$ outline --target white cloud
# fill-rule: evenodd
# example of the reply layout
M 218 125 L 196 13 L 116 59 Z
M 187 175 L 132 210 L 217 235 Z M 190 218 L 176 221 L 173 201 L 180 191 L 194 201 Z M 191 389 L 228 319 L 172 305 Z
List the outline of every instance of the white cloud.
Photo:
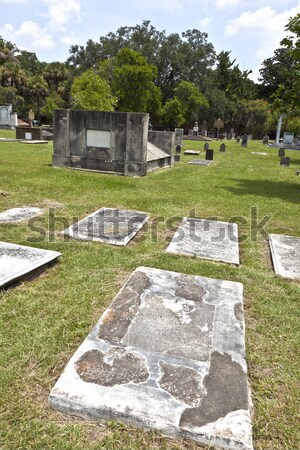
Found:
M 199 24 L 200 30 L 203 29 L 204 29 L 210 25 L 212 21 L 212 18 L 210 17 L 207 17 L 203 18 L 203 19 L 199 21 Z
M 241 4 L 241 0 L 217 0 L 216 6 L 220 8 L 229 8 L 239 6 L 237 5 Z
M 0 0 L 0 4 L 3 3 L 16 4 L 25 3 L 29 3 L 30 0 Z
M 61 37 L 60 42 L 64 44 L 69 45 L 69 46 L 73 44 L 77 41 L 77 37 L 76 37 L 75 33 L 70 33 L 69 35 L 65 35 Z
M 256 55 L 259 60 L 263 60 L 271 55 L 275 49 L 279 47 L 281 39 L 284 37 L 285 33 L 284 29 L 290 17 L 294 16 L 299 12 L 299 8 L 297 7 L 280 13 L 268 6 L 265 6 L 253 12 L 248 11 L 244 12 L 238 17 L 227 22 L 225 29 L 225 35 L 230 36 L 234 36 L 239 35 L 245 37 L 246 33 L 256 40 L 259 39 L 261 44 L 259 48 L 256 52 Z
M 45 29 L 41 28 L 39 24 L 32 21 L 24 21 L 18 28 L 14 28 L 12 24 L 5 24 L 0 30 L 0 35 L 6 36 L 5 38 L 18 43 L 22 43 L 22 48 L 26 47 L 30 48 L 49 49 L 53 48 L 55 44 L 51 35 Z
M 64 29 L 69 22 L 78 21 L 80 20 L 81 5 L 80 0 L 44 0 L 42 1 L 48 5 L 48 12 L 47 17 L 49 18 L 49 22 L 48 26 L 50 26 L 56 29 Z

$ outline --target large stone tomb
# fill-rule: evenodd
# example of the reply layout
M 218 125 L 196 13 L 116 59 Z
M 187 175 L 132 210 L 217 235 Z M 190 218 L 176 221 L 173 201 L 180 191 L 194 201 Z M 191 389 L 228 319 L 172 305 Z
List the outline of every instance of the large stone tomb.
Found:
M 68 167 L 79 170 L 91 170 L 106 173 L 113 173 L 128 176 L 143 176 L 154 170 L 165 167 L 172 167 L 174 163 L 175 133 L 171 132 L 161 132 L 149 130 L 149 113 L 119 112 L 76 110 L 59 110 L 53 111 L 53 138 L 54 142 L 52 163 L 53 167 Z
M 25 276 L 34 271 L 42 268 L 59 257 L 61 253 L 54 251 L 47 250 L 25 246 L 4 242 L 0 242 L 0 287 L 2 287 Z
M 114 419 L 126 421 L 145 428 L 158 430 L 171 437 L 186 437 L 203 444 L 214 445 L 219 449 L 252 450 L 250 404 L 245 355 L 243 297 L 243 284 L 143 267 L 139 267 L 134 272 L 70 360 L 48 397 L 50 405 L 60 411 L 91 420 Z
M 285 278 L 296 279 L 294 280 L 300 279 L 300 238 L 298 237 L 274 234 L 269 234 L 269 241 L 272 259 L 275 272 L 278 275 Z
M 64 230 L 63 234 L 68 235 L 76 239 L 98 241 L 116 245 L 127 245 L 129 241 L 133 238 L 148 220 L 148 216 L 145 212 L 125 210 L 114 208 L 101 208 L 75 224 Z
M 37 207 L 23 207 L 19 208 L 12 208 L 8 210 L 4 211 L 0 213 L 0 223 L 4 222 L 8 222 L 12 223 L 17 222 L 21 222 L 23 221 L 39 215 L 43 213 L 43 210 Z
M 231 263 L 239 265 L 238 225 L 234 223 L 209 220 L 205 219 L 183 218 L 183 219 L 169 245 L 166 252 L 183 255 L 192 256 L 205 259 Z

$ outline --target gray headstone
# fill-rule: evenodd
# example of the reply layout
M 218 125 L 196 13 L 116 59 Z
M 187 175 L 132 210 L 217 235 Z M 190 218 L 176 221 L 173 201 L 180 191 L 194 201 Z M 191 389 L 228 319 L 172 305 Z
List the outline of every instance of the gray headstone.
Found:
M 226 146 L 223 142 L 220 146 L 220 152 L 225 152 L 226 150 Z
M 263 138 L 262 142 L 264 145 L 268 145 L 269 143 L 269 137 L 267 134 L 263 136 Z
M 280 157 L 280 158 L 285 156 L 285 149 L 283 148 L 279 148 L 278 153 L 278 157 Z
M 51 391 L 49 398 L 50 405 L 62 412 L 94 420 L 113 419 L 129 421 L 136 425 L 157 430 L 174 437 L 188 437 L 199 443 L 225 449 L 253 450 L 249 392 L 245 354 L 245 341 L 243 299 L 243 284 L 144 267 L 139 267 L 134 272 L 70 360 L 61 376 Z
M 280 164 L 282 166 L 289 166 L 290 164 L 290 157 L 281 157 Z
M 214 150 L 210 149 L 208 149 L 207 148 L 206 153 L 205 159 L 208 160 L 212 161 L 214 156 Z
M 203 219 L 184 218 L 180 225 L 167 249 L 167 252 L 190 256 L 195 256 L 199 258 L 230 263 L 235 264 L 239 264 L 238 226 L 234 223 L 215 221 Z
M 243 134 L 241 142 L 241 147 L 246 148 L 247 148 L 248 138 L 249 137 L 245 134 Z
M 210 143 L 206 142 L 205 141 L 204 148 L 205 151 L 209 149 L 209 144 Z
M 290 132 L 284 132 L 283 137 L 283 144 L 293 144 L 294 137 L 294 133 Z
M 133 238 L 148 220 L 148 216 L 146 213 L 138 211 L 123 210 L 115 208 L 101 208 L 72 226 L 64 230 L 63 234 L 72 237 L 76 239 L 98 241 L 115 245 L 127 245 L 129 241 Z

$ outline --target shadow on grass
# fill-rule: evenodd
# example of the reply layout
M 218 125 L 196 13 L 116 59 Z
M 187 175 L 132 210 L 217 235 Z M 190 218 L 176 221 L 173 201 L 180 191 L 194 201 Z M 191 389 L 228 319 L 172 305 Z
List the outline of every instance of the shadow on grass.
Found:
M 247 179 L 231 180 L 239 183 L 239 186 L 235 187 L 225 187 L 223 188 L 237 195 L 254 195 L 267 197 L 272 198 L 277 198 L 296 203 L 300 203 L 300 177 L 298 182 L 294 182 L 296 183 L 282 181 L 260 180 Z

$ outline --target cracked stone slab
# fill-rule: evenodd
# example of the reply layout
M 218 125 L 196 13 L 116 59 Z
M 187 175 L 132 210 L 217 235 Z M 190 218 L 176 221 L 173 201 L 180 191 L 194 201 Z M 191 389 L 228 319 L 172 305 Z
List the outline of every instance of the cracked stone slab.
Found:
M 253 450 L 249 392 L 245 354 L 245 331 L 243 307 L 243 284 L 145 267 L 139 267 L 132 274 L 86 338 L 74 354 L 49 395 L 49 404 L 57 410 L 91 420 L 115 419 L 126 421 L 145 428 L 158 430 L 171 437 L 189 438 L 202 444 L 215 446 L 220 449 L 235 450 Z
M 0 223 L 6 222 L 13 223 L 21 222 L 23 221 L 42 214 L 43 210 L 37 207 L 20 207 L 18 208 L 12 208 L 8 210 L 4 211 L 0 213 Z
M 296 280 L 300 279 L 300 238 L 298 237 L 274 234 L 269 234 L 269 242 L 271 253 L 274 269 L 276 274 L 282 277 Z
M 200 165 L 207 166 L 213 163 L 213 161 L 209 160 L 191 160 L 193 161 L 189 161 L 188 164 L 195 165 Z
M 121 245 L 125 246 L 138 232 L 148 220 L 148 216 L 145 212 L 125 210 L 114 208 L 101 208 L 78 222 L 72 226 L 64 230 L 63 234 L 68 235 L 76 239 L 98 241 L 115 245 Z
M 199 258 L 230 263 L 238 265 L 239 261 L 238 226 L 234 223 L 209 220 L 205 219 L 183 218 L 183 219 L 171 241 L 166 252 L 189 256 L 195 256 Z
M 7 285 L 9 283 L 17 280 L 38 269 L 42 268 L 59 257 L 61 253 L 54 251 L 41 249 L 4 242 L 0 242 L 0 287 Z

